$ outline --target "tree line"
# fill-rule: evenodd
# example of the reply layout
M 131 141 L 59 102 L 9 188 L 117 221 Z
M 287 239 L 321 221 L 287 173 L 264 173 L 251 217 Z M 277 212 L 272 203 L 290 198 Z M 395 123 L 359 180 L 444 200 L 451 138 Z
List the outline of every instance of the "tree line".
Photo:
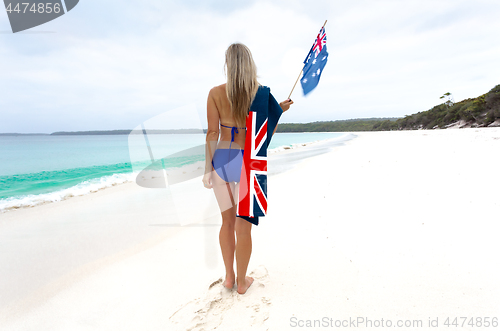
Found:
M 477 127 L 485 127 L 500 119 L 500 85 L 497 85 L 488 92 L 476 98 L 468 99 L 454 103 L 450 92 L 446 92 L 441 98 L 447 100 L 443 103 L 435 106 L 429 110 L 406 116 L 402 118 L 362 119 L 305 123 L 285 123 L 278 126 L 277 132 L 335 132 L 370 131 L 407 130 L 444 128 L 461 120 L 464 126 Z

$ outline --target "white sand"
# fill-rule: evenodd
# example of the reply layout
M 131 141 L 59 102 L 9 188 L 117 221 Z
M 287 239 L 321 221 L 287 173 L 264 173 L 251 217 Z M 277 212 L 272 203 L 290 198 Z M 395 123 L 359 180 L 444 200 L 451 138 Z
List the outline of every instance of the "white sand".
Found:
M 308 158 L 291 170 L 269 177 L 269 213 L 253 231 L 254 246 L 249 268 L 256 281 L 244 296 L 224 289 L 218 280 L 225 273 L 218 246 L 218 226 L 170 226 L 166 191 L 145 189 L 126 184 L 62 202 L 3 214 L 0 223 L 2 246 L 0 279 L 16 284 L 14 277 L 22 278 L 23 288 L 12 286 L 0 309 L 0 330 L 211 330 L 288 330 L 315 320 L 332 323 L 366 318 L 374 323 L 421 320 L 423 328 L 428 328 L 429 319 L 438 321 L 438 329 L 449 329 L 444 324 L 447 317 L 478 318 L 500 318 L 500 268 L 498 230 L 499 213 L 500 128 L 360 133 L 357 138 L 325 154 Z M 121 233 L 115 234 L 119 222 L 124 222 Z M 200 184 L 200 199 L 208 199 Z M 28 242 L 32 242 L 30 250 L 21 250 Z M 21 253 L 8 255 L 5 250 Z

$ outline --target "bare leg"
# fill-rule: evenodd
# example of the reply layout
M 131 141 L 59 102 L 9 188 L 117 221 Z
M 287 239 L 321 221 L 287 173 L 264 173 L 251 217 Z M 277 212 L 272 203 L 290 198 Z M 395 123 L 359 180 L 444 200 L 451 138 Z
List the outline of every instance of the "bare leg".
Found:
M 229 289 L 233 289 L 235 282 L 234 262 L 235 248 L 235 231 L 236 209 L 234 205 L 232 192 L 234 191 L 234 184 L 227 183 L 221 179 L 215 174 L 213 177 L 214 186 L 214 191 L 221 210 L 222 220 L 222 224 L 219 235 L 219 241 L 226 271 L 224 286 Z
M 219 240 L 226 270 L 226 278 L 224 284 L 225 288 L 232 288 L 236 281 L 238 285 L 238 293 L 244 294 L 253 282 L 253 278 L 246 275 L 252 249 L 252 245 L 251 232 L 252 224 L 246 220 L 236 217 L 236 204 L 235 195 L 239 186 L 232 183 L 225 183 L 214 171 L 213 180 L 213 188 L 221 211 L 223 222 L 219 235 Z M 237 274 L 239 278 L 235 279 L 235 274 L 233 269 L 235 253 L 236 253 Z
M 219 241 L 222 253 L 224 263 L 226 271 L 224 286 L 229 289 L 233 289 L 235 282 L 235 275 L 233 267 L 234 263 L 235 245 L 235 217 L 236 213 L 235 208 L 232 208 L 221 213 L 222 214 L 223 223 L 220 230 L 219 237 Z
M 252 245 L 251 232 L 252 224 L 245 220 L 240 218 L 236 218 L 235 228 L 237 240 L 236 243 L 236 247 L 237 281 L 238 288 L 237 293 L 244 294 L 253 282 L 253 278 L 246 276 L 248 266 L 252 250 Z

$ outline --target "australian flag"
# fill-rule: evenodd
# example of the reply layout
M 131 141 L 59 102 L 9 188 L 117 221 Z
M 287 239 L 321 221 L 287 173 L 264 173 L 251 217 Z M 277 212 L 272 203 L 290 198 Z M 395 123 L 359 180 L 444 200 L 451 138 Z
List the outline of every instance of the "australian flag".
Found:
M 267 87 L 260 86 L 250 108 L 246 123 L 246 134 L 242 168 L 241 172 L 237 210 L 237 216 L 246 220 L 258 226 L 260 216 L 265 216 L 267 211 L 267 150 L 275 128 L 282 113 L 282 109 Z
M 326 44 L 326 38 L 327 40 L 325 29 L 326 28 L 322 27 L 313 45 L 304 62 L 303 75 L 301 79 L 301 83 L 303 90 L 305 96 L 314 89 L 318 84 L 323 70 L 327 62 L 328 54 Z

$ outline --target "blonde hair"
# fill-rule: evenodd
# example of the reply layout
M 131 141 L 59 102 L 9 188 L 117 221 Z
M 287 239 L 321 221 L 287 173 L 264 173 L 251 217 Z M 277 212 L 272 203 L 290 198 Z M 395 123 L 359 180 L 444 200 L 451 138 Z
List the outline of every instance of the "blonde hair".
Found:
M 226 73 L 227 77 L 226 92 L 234 118 L 238 126 L 245 127 L 246 122 L 246 118 L 252 102 L 257 92 L 259 85 L 257 78 L 257 70 L 250 50 L 244 45 L 240 43 L 232 43 L 226 51 L 225 56 Z

